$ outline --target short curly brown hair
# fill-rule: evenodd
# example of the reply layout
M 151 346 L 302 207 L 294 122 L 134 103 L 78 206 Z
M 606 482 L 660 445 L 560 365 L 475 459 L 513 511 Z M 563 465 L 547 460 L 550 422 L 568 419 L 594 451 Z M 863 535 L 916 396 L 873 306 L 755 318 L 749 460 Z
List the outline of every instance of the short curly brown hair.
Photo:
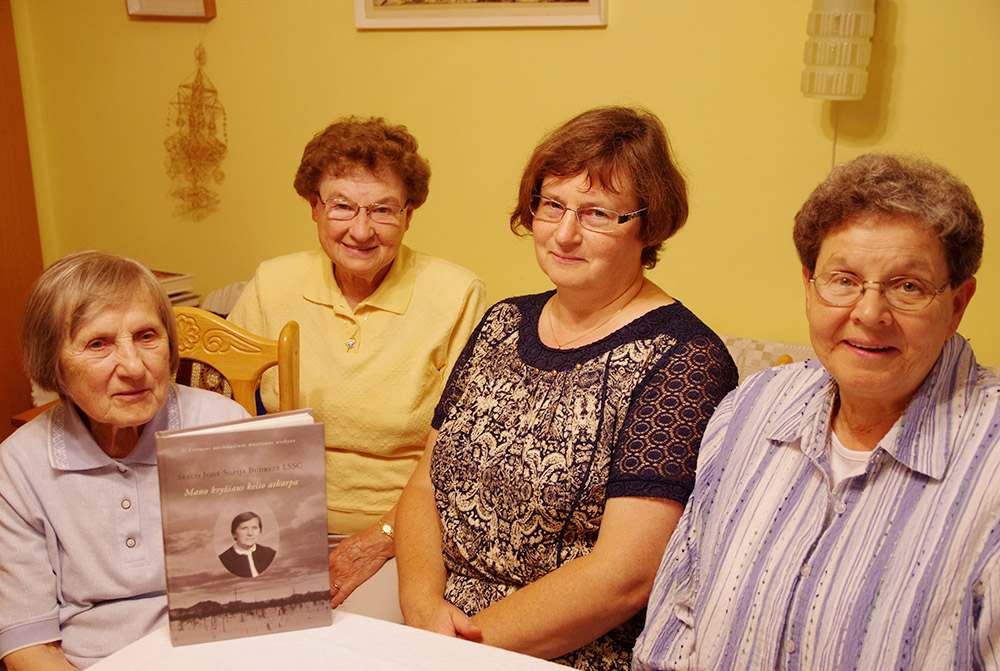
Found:
M 630 180 L 638 202 L 638 209 L 647 208 L 640 218 L 639 238 L 643 245 L 641 260 L 643 267 L 652 268 L 656 265 L 662 244 L 683 226 L 688 216 L 688 205 L 685 179 L 673 160 L 668 138 L 662 123 L 654 114 L 645 109 L 616 106 L 609 106 L 588 110 L 550 132 L 534 150 L 522 174 L 517 205 L 510 218 L 511 229 L 518 234 L 532 230 L 533 216 L 530 209 L 532 195 L 537 194 L 545 177 L 571 177 L 586 172 L 590 180 L 609 191 L 618 193 L 614 178 L 624 176 Z
M 318 196 L 318 186 L 324 175 L 331 174 L 339 176 L 361 169 L 374 173 L 388 170 L 397 175 L 404 185 L 408 207 L 416 209 L 426 201 L 429 192 L 430 168 L 429 162 L 418 154 L 418 142 L 403 125 L 390 124 L 380 117 L 362 118 L 351 116 L 338 120 L 316 135 L 306 145 L 294 182 L 295 192 L 314 205 Z
M 859 214 L 893 215 L 912 217 L 935 232 L 943 244 L 949 272 L 949 285 L 956 287 L 974 275 L 981 263 L 984 239 L 984 227 L 982 214 L 968 186 L 944 168 L 928 161 L 890 154 L 866 154 L 835 167 L 830 174 L 812 193 L 795 217 L 793 239 L 802 265 L 810 271 L 814 270 L 821 245 L 826 236 Z

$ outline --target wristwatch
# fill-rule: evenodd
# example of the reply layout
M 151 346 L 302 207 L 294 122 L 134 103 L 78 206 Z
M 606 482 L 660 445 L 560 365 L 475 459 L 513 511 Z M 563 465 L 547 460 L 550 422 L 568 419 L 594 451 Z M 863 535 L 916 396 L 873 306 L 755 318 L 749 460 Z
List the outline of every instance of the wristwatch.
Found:
M 380 523 L 380 531 L 384 534 L 393 539 L 394 539 L 394 530 L 392 526 L 388 522 L 382 521 Z

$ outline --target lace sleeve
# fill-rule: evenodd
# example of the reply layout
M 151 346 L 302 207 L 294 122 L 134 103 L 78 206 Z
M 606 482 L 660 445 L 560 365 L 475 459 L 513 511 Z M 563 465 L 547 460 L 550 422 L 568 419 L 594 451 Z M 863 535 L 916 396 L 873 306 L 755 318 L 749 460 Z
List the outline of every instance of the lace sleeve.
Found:
M 708 422 L 716 407 L 737 382 L 737 370 L 727 350 L 717 339 L 701 335 L 675 345 L 659 367 L 652 371 L 634 395 L 613 455 L 607 497 L 638 496 L 673 499 L 685 505 L 694 485 L 699 444 Z

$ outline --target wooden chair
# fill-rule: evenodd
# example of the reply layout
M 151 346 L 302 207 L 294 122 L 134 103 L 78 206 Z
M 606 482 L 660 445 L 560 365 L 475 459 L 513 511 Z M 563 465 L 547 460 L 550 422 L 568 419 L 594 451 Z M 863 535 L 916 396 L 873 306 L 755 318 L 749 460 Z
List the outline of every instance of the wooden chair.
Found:
M 34 407 L 11 416 L 11 425 L 16 428 L 21 426 L 50 408 L 60 401 L 57 399 Z M 3 667 L 0 667 L 1 671 Z
M 289 321 L 282 329 L 277 340 L 265 339 L 235 325 L 201 308 L 175 306 L 174 310 L 177 320 L 180 358 L 203 363 L 217 370 L 230 384 L 234 399 L 246 408 L 251 415 L 256 415 L 255 393 L 263 373 L 274 365 L 278 365 L 279 410 L 284 411 L 299 408 L 299 327 L 296 321 Z

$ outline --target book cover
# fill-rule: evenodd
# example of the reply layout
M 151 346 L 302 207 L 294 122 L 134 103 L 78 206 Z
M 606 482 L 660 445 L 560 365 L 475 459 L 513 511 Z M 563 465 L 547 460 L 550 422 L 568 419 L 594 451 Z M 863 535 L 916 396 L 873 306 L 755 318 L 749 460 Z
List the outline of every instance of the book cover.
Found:
M 327 537 L 325 467 L 323 424 L 313 422 L 310 410 L 299 410 L 204 427 L 156 433 L 171 644 L 182 645 L 331 625 Z
M 189 274 L 155 270 L 150 271 L 154 274 L 168 295 L 186 292 L 193 292 L 194 288 L 193 283 L 193 275 Z

